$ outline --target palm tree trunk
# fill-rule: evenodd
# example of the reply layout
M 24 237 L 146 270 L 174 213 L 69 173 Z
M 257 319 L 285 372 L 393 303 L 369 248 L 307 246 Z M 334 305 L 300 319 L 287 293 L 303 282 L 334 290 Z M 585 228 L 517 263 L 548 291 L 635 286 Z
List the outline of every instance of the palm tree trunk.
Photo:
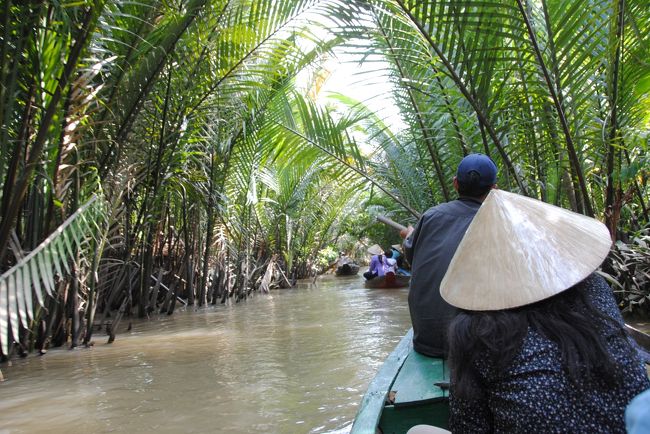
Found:
M 111 99 L 119 100 L 114 114 L 116 126 L 112 140 L 102 135 L 98 141 L 110 143 L 100 158 L 100 175 L 103 179 L 111 171 L 115 162 L 120 161 L 123 145 L 142 106 L 141 102 L 145 99 L 151 90 L 156 79 L 174 51 L 177 43 L 198 15 L 201 10 L 207 4 L 209 0 L 191 0 L 185 8 L 186 12 L 182 19 L 164 29 L 165 38 L 158 46 L 148 52 L 138 63 L 138 67 L 134 70 L 129 79 L 120 78 L 120 87 L 111 94 Z M 104 112 L 103 118 L 109 116 Z
M 616 48 L 612 61 L 613 69 L 611 73 L 611 77 L 608 81 L 609 85 L 609 106 L 611 110 L 609 117 L 609 131 L 607 143 L 607 154 L 606 159 L 607 163 L 606 174 L 607 179 L 605 205 L 605 214 L 606 224 L 610 229 L 612 240 L 616 240 L 616 227 L 619 220 L 614 218 L 621 213 L 614 213 L 615 195 L 615 182 L 614 177 L 616 156 L 619 155 L 618 159 L 620 162 L 620 139 L 618 136 L 618 99 L 619 73 L 621 57 L 621 49 L 624 43 L 623 36 L 623 29 L 625 17 L 625 0 L 618 0 L 615 7 L 616 13 Z
M 70 290 L 68 297 L 68 316 L 71 320 L 70 341 L 71 339 L 70 347 L 73 348 L 77 347 L 82 326 L 79 309 L 79 284 L 78 271 L 75 264 L 71 265 L 73 267 L 71 275 Z
M 199 306 L 201 306 L 205 303 L 208 278 L 211 249 L 214 236 L 214 228 L 215 220 L 214 218 L 216 205 L 214 199 L 215 193 L 214 189 L 216 173 L 216 154 L 213 150 L 210 156 L 210 177 L 208 181 L 208 199 L 206 212 L 207 216 L 207 230 L 203 258 L 203 264 L 201 276 L 200 289 Z
M 83 342 L 85 346 L 89 345 L 92 337 L 93 331 L 95 313 L 97 305 L 97 286 L 98 282 L 96 281 L 97 271 L 104 244 L 95 242 L 92 243 L 95 245 L 91 268 L 88 278 L 88 293 L 86 299 L 87 304 L 86 309 L 86 319 L 85 317 L 86 327 Z
M 40 123 L 36 137 L 30 149 L 29 156 L 24 169 L 16 183 L 13 196 L 0 225 L 0 265 L 6 256 L 9 236 L 22 204 L 34 171 L 40 159 L 49 134 L 49 128 L 58 110 L 62 96 L 65 92 L 90 35 L 94 29 L 94 25 L 103 6 L 101 0 L 96 0 L 94 6 L 89 8 L 85 14 L 77 33 L 72 39 L 73 41 L 68 58 L 61 74 L 57 81 L 57 85 L 43 116 Z

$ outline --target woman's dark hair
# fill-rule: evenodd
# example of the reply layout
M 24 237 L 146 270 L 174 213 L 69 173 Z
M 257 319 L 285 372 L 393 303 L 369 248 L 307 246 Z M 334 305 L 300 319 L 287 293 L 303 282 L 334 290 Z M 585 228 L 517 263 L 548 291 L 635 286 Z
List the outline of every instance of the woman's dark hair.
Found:
M 389 248 L 384 250 L 384 254 L 386 258 L 392 258 L 393 254 L 392 249 Z
M 606 380 L 614 381 L 618 378 L 616 362 L 607 350 L 606 337 L 615 334 L 626 335 L 621 325 L 615 320 L 596 309 L 588 299 L 583 282 L 555 296 L 533 304 L 514 309 L 480 312 L 460 311 L 449 327 L 449 358 L 454 395 L 470 399 L 479 383 L 476 367 L 479 362 L 492 364 L 497 373 L 508 369 L 520 350 L 529 327 L 558 345 L 565 370 L 572 381 L 598 376 Z

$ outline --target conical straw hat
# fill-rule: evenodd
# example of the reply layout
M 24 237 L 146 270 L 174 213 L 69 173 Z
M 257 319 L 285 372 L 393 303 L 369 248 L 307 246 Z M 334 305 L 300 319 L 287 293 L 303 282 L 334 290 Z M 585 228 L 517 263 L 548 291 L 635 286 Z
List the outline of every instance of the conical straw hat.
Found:
M 372 255 L 381 255 L 384 253 L 382 248 L 377 244 L 374 244 L 367 249 L 367 252 Z
M 440 289 L 442 297 L 450 304 L 463 309 L 478 311 L 508 309 L 533 303 L 550 297 L 571 287 L 585 278 L 599 266 L 607 255 L 611 246 L 610 235 L 605 225 L 594 219 L 533 199 L 500 190 L 492 190 L 483 203 L 463 238 L 442 281 Z

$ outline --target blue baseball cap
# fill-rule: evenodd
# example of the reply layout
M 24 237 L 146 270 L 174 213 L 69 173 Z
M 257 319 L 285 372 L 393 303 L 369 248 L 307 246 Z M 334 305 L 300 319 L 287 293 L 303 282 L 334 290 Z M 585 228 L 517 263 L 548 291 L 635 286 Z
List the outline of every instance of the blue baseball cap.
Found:
M 493 185 L 496 183 L 497 173 L 497 167 L 490 157 L 484 154 L 478 153 L 470 154 L 463 158 L 457 169 L 456 177 L 459 183 L 466 185 L 476 185 L 482 187 L 488 187 Z

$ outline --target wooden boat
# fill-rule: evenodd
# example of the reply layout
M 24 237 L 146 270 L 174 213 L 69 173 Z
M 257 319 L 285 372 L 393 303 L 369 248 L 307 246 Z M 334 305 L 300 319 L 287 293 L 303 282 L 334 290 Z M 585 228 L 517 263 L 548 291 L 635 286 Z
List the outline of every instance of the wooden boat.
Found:
M 365 285 L 366 288 L 380 289 L 381 288 L 395 288 L 408 287 L 410 280 L 410 276 L 387 274 L 389 275 L 374 278 L 369 280 L 366 280 Z
M 360 268 L 358 264 L 352 262 L 348 262 L 338 266 L 337 267 L 334 273 L 338 276 L 347 276 L 356 275 L 358 272 Z
M 413 426 L 419 424 L 427 424 L 447 429 L 449 414 L 448 399 L 449 377 L 446 361 L 441 358 L 431 358 L 413 351 L 412 341 L 413 333 L 412 328 L 388 357 L 370 384 L 363 398 L 353 424 L 350 434 L 396 434 L 405 433 Z

